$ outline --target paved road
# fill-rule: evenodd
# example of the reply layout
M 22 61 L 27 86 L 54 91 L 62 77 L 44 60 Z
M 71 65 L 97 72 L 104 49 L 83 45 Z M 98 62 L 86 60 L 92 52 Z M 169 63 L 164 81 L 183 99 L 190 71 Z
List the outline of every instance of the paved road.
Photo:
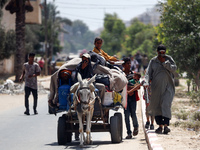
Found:
M 56 116 L 47 114 L 47 103 L 45 98 L 41 98 L 43 99 L 39 99 L 38 108 L 39 115 L 33 115 L 32 109 L 30 117 L 23 114 L 24 106 L 20 106 L 4 112 L 0 113 L 0 150 L 49 150 L 72 149 L 81 149 L 79 146 L 79 142 L 74 141 L 74 137 L 72 137 L 73 142 L 68 145 L 63 146 L 57 145 L 57 122 L 58 118 L 62 115 L 61 113 Z M 92 145 L 85 146 L 82 148 L 103 150 L 110 149 L 120 150 L 124 149 L 128 150 L 139 149 L 146 150 L 147 147 L 143 131 L 140 127 L 140 130 L 138 136 L 134 138 L 129 140 L 123 139 L 123 142 L 119 144 L 111 144 L 110 133 L 105 132 L 97 133 L 92 133 L 92 137 L 93 143 Z M 141 113 L 140 104 L 138 102 L 138 119 L 142 128 L 141 121 Z M 125 124 L 124 125 L 123 138 L 126 134 Z M 32 107 L 32 102 L 30 102 L 30 107 Z M 123 110 L 122 111 L 123 114 Z

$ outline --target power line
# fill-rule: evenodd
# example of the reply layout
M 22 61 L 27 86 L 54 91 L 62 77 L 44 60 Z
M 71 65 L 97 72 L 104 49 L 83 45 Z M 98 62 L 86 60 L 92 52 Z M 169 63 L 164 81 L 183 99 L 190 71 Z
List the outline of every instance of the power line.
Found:
M 133 7 L 72 7 L 68 6 L 70 7 L 66 6 L 59 6 L 59 8 L 63 8 L 72 9 L 133 9 Z M 137 7 L 138 9 L 138 6 Z
M 59 4 L 69 5 L 84 6 L 84 5 L 89 6 L 96 6 L 94 7 L 99 6 L 101 6 L 106 7 L 104 6 L 109 7 L 116 7 L 114 6 L 123 7 L 132 7 L 135 6 L 133 7 L 138 6 L 150 6 L 150 5 L 154 6 L 156 4 L 140 4 L 126 5 L 108 5 L 94 4 L 87 4 L 83 3 L 85 4 L 81 3 L 83 4 L 78 3 L 74 3 L 62 2 L 55 2 Z

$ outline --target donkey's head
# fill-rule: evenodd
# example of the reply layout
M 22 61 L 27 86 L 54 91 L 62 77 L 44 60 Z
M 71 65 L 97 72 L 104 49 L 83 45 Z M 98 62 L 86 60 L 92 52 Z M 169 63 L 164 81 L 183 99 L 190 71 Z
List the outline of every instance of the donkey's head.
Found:
M 84 111 L 88 110 L 90 107 L 91 103 L 93 103 L 95 97 L 94 96 L 94 92 L 95 88 L 93 84 L 92 84 L 95 80 L 95 76 L 97 75 L 95 75 L 89 80 L 86 79 L 82 80 L 82 78 L 80 74 L 78 72 L 78 74 L 77 78 L 79 83 L 79 87 L 77 93 L 78 98 L 79 102 L 81 105 L 81 109 Z

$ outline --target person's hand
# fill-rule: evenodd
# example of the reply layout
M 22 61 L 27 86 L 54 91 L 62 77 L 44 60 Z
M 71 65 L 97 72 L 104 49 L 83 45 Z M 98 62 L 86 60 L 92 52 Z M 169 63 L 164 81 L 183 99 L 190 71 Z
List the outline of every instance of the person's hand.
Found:
M 22 75 L 19 79 L 20 83 L 22 80 Z
M 36 77 L 36 74 L 32 74 L 34 75 L 29 75 L 28 78 L 35 77 Z
M 48 100 L 48 105 L 53 108 L 56 107 L 56 103 L 55 105 L 52 100 Z

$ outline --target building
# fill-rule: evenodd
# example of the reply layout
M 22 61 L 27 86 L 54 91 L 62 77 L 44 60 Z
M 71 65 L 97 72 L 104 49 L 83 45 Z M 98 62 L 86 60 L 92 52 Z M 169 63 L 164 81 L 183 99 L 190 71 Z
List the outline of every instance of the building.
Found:
M 41 1 L 39 0 L 30 0 L 30 2 L 33 7 L 33 11 L 31 12 L 27 12 L 26 14 L 26 18 L 25 23 L 28 24 L 41 24 L 41 3 L 40 5 Z M 4 27 L 6 31 L 11 30 L 15 30 L 15 23 L 16 15 L 15 13 L 11 14 L 10 13 L 9 11 L 5 10 L 5 6 L 11 1 L 9 0 L 2 10 L 3 14 L 3 15 L 1 19 L 1 26 L 3 26 Z M 14 55 L 9 58 L 10 59 L 5 59 L 1 61 L 0 62 L 0 74 L 13 74 L 14 72 Z

